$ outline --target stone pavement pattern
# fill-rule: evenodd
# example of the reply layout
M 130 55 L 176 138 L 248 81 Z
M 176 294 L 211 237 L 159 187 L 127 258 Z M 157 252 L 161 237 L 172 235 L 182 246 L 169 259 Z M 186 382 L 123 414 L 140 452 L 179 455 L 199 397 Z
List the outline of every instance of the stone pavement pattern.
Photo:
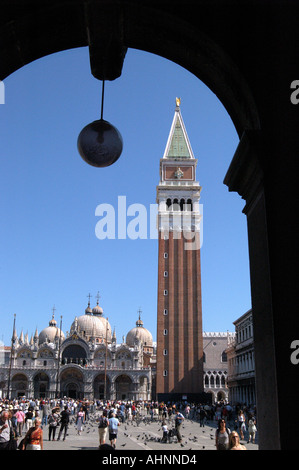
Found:
M 183 439 L 182 444 L 178 443 L 175 436 L 172 443 L 167 443 L 160 442 L 162 435 L 161 422 L 157 421 L 151 422 L 147 416 L 143 415 L 143 419 L 139 422 L 126 422 L 121 424 L 118 429 L 118 436 L 116 445 L 116 449 L 124 450 L 157 451 L 166 451 L 179 450 L 183 451 L 216 450 L 215 443 L 215 438 L 216 422 L 209 421 L 204 427 L 200 427 L 199 423 L 191 420 L 185 419 L 182 427 L 182 433 Z M 74 419 L 72 416 L 67 436 L 65 441 L 48 441 L 48 426 L 43 426 L 44 436 L 44 450 L 98 450 L 99 445 L 98 430 L 96 419 L 100 413 L 96 411 L 85 424 L 81 435 L 78 435 Z M 246 446 L 247 450 L 258 450 L 258 445 L 250 443 L 247 445 L 246 440 L 240 442 Z M 110 445 L 108 433 L 106 443 Z M 58 435 L 59 427 L 58 427 L 55 438 L 57 439 Z M 233 429 L 229 422 L 228 426 L 232 431 Z M 169 424 L 168 429 L 175 427 Z

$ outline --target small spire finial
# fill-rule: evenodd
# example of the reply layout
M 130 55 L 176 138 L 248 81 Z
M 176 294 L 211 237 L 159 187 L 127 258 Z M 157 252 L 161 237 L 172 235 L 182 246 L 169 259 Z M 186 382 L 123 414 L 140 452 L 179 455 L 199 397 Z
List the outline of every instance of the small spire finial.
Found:
M 88 305 L 90 308 L 90 300 L 92 296 L 90 293 L 86 296 L 89 298 Z
M 140 307 L 139 308 L 137 312 L 139 316 L 139 320 L 141 320 L 141 315 L 142 311 Z
M 54 315 L 56 310 L 55 304 L 52 309 L 52 319 L 54 319 Z
M 181 102 L 181 98 L 176 97 L 176 107 L 180 107 Z
M 99 300 L 101 297 L 99 293 L 99 292 L 98 290 L 96 298 L 97 300 L 97 305 L 99 305 Z
M 143 323 L 141 319 L 141 315 L 142 311 L 140 307 L 139 308 L 137 312 L 139 316 L 138 321 L 137 319 L 136 326 L 138 327 L 143 326 Z

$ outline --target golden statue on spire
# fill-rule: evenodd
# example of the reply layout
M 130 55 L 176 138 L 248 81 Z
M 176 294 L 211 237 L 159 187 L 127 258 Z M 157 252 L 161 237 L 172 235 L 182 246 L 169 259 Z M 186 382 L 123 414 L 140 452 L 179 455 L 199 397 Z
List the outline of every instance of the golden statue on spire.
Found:
M 180 107 L 181 99 L 181 98 L 176 97 L 176 106 L 179 107 Z

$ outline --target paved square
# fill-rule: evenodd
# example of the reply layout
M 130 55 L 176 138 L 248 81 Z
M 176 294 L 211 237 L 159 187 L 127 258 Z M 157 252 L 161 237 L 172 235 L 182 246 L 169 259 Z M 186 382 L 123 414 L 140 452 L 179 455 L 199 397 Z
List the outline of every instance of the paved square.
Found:
M 196 421 L 185 419 L 182 428 L 182 433 L 183 439 L 182 444 L 178 443 L 175 436 L 172 442 L 168 443 L 161 442 L 163 433 L 161 427 L 161 422 L 156 420 L 150 422 L 150 418 L 143 414 L 140 421 L 136 422 L 132 421 L 127 421 L 119 426 L 116 448 L 121 450 L 160 451 L 166 451 L 179 450 L 183 451 L 216 450 L 215 443 L 215 431 L 217 426 L 215 421 L 210 421 L 203 427 Z M 44 450 L 98 450 L 99 444 L 97 417 L 102 413 L 94 412 L 84 426 L 82 433 L 78 435 L 74 417 L 71 418 L 71 424 L 69 425 L 68 434 L 65 441 L 48 441 L 48 426 L 44 426 Z M 247 450 L 258 450 L 258 444 L 247 443 L 246 440 L 240 442 L 246 446 Z M 169 423 L 168 429 L 174 428 L 174 421 Z M 233 431 L 233 423 L 229 423 L 228 426 Z M 59 430 L 58 427 L 55 438 L 57 439 Z M 109 444 L 108 432 L 106 443 Z

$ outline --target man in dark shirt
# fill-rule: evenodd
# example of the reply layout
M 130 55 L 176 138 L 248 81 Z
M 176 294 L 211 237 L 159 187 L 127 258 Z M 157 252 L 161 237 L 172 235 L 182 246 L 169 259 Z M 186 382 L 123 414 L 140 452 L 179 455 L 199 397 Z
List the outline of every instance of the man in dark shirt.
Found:
M 59 441 L 63 431 L 64 429 L 64 436 L 63 440 L 65 440 L 67 433 L 69 421 L 69 417 L 70 413 L 69 412 L 67 404 L 64 408 L 64 409 L 60 414 L 60 428 L 58 437 L 58 441 Z

